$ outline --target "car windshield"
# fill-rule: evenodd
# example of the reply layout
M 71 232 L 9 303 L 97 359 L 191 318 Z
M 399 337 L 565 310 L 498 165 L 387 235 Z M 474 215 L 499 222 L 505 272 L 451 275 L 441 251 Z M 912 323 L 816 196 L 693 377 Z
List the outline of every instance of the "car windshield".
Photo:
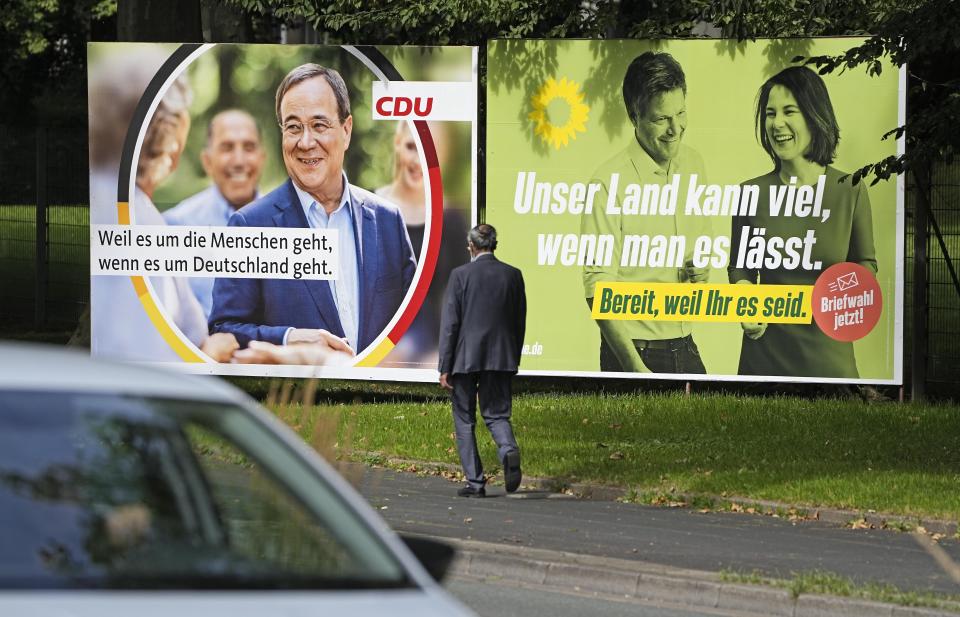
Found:
M 0 397 L 0 588 L 243 589 L 386 588 L 413 585 L 392 553 L 333 488 L 300 457 L 244 409 L 226 404 L 86 393 L 1 392 Z

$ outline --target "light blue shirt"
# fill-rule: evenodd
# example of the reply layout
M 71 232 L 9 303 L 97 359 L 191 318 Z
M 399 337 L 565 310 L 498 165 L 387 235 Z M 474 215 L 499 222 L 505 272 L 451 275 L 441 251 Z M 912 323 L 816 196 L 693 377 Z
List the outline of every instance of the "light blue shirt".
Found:
M 174 225 L 205 226 L 227 226 L 230 216 L 236 211 L 221 193 L 215 184 L 206 189 L 187 198 L 174 207 L 164 212 L 163 216 L 167 224 Z M 188 281 L 191 289 L 204 310 L 204 315 L 209 316 L 212 306 L 212 292 L 215 279 L 211 277 L 190 277 Z M 260 197 L 258 192 L 253 199 Z
M 339 207 L 328 215 L 322 206 L 310 195 L 293 184 L 310 227 L 317 229 L 334 229 L 338 231 L 339 253 L 339 267 L 336 280 L 328 281 L 337 308 L 346 339 L 351 346 L 356 347 L 358 343 L 359 315 L 359 278 L 357 254 L 357 238 L 348 180 L 344 172 L 343 177 L 343 192 Z

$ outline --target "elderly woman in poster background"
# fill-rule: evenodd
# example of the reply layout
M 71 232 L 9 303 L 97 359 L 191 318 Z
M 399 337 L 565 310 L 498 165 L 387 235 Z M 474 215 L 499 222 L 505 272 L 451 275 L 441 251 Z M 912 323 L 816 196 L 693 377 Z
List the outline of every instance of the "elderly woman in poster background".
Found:
M 119 163 L 127 130 L 142 93 L 165 58 L 160 52 L 142 52 L 110 57 L 96 64 L 91 75 L 89 89 L 91 176 L 91 222 L 97 224 L 117 224 L 117 190 Z M 180 360 L 150 321 L 128 276 L 93 276 L 91 283 L 92 350 L 95 354 L 130 360 L 175 361 Z M 152 200 L 154 190 L 177 168 L 190 126 L 189 105 L 192 92 L 182 76 L 172 84 L 157 107 L 145 134 L 136 168 L 136 188 L 131 196 L 132 222 L 138 225 L 163 225 L 164 221 Z M 199 347 L 208 344 L 208 353 L 229 357 L 230 340 L 215 339 L 208 342 L 206 320 L 185 279 L 170 277 L 150 277 L 155 296 L 176 326 L 192 342 Z M 227 344 L 224 349 L 214 349 L 218 342 Z
M 743 183 L 759 186 L 760 202 L 755 216 L 734 217 L 731 236 L 733 257 L 738 254 L 741 227 L 766 228 L 766 237 L 802 236 L 812 229 L 817 239 L 811 259 L 821 262 L 821 270 L 752 269 L 729 267 L 730 283 L 813 285 L 821 272 L 836 263 L 855 262 L 877 272 L 871 208 L 865 183 L 840 182 L 845 173 L 832 167 L 840 137 L 840 131 L 826 85 L 816 73 L 807 67 L 790 67 L 769 78 L 760 89 L 756 111 L 756 129 L 760 143 L 775 164 L 773 171 Z M 738 373 L 742 375 L 853 378 L 859 377 L 852 343 L 837 341 L 827 336 L 816 323 L 794 324 L 743 323 L 743 341 Z M 785 185 L 795 178 L 798 185 L 816 185 L 821 174 L 826 176 L 822 207 L 831 211 L 828 219 L 787 216 L 770 217 L 768 202 L 770 186 Z

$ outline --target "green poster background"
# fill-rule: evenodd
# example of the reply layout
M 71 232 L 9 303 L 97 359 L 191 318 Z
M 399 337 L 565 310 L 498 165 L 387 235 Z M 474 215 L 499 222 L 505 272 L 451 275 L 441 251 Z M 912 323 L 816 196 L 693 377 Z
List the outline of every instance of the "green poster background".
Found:
M 600 335 L 584 300 L 581 266 L 537 266 L 537 233 L 580 233 L 579 214 L 517 214 L 513 208 L 517 173 L 535 170 L 538 181 L 590 182 L 592 171 L 634 139 L 621 94 L 623 76 L 633 57 L 652 49 L 669 52 L 684 69 L 687 85 L 687 128 L 682 142 L 702 154 L 710 184 L 738 184 L 769 172 L 774 166 L 756 139 L 754 113 L 758 89 L 767 78 L 792 64 L 793 57 L 842 53 L 858 42 L 857 38 L 768 40 L 741 43 L 713 40 L 635 41 L 494 41 L 488 44 L 486 221 L 499 228 L 499 257 L 523 270 L 527 286 L 528 312 L 526 343 L 529 347 L 522 360 L 521 370 L 556 373 L 599 372 Z M 834 166 L 845 173 L 898 152 L 896 141 L 880 137 L 899 124 L 900 74 L 893 65 L 884 65 L 881 75 L 872 77 L 860 70 L 824 76 L 842 133 Z M 902 335 L 897 308 L 903 305 L 896 286 L 902 275 L 902 216 L 896 179 L 869 186 L 878 268 L 877 278 L 883 293 L 883 315 L 871 334 L 853 344 L 861 381 L 900 382 L 899 351 Z M 557 148 L 536 133 L 531 99 L 549 78 L 573 81 L 588 108 L 584 131 L 567 131 L 568 144 Z M 736 375 L 743 330 L 738 323 L 695 323 L 692 331 L 710 376 Z M 571 104 L 559 97 L 548 104 L 545 111 L 551 124 L 561 128 L 570 120 Z M 709 218 L 714 236 L 730 234 L 730 218 Z M 711 270 L 710 283 L 728 283 L 726 268 Z

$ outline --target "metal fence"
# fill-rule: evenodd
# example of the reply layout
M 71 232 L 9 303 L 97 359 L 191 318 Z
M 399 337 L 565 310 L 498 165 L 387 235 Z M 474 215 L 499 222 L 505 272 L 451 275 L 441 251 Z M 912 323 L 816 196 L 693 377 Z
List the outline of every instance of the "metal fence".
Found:
M 9 331 L 70 329 L 76 325 L 86 306 L 89 296 L 89 234 L 88 175 L 86 161 L 86 129 L 74 127 L 21 127 L 0 125 L 0 179 L 0 269 L 4 289 L 0 306 L 3 329 Z
M 946 392 L 952 395 L 960 394 L 960 282 L 957 271 L 960 267 L 960 163 L 936 165 L 929 177 L 926 252 L 926 350 L 925 382 L 931 393 Z
M 0 267 L 4 291 L 0 296 L 0 318 L 6 331 L 71 330 L 82 316 L 89 298 L 89 218 L 85 128 L 25 128 L 0 125 L 0 176 Z M 907 385 L 913 386 L 913 376 L 921 377 L 920 388 L 912 387 L 915 393 L 926 391 L 935 396 L 960 397 L 960 288 L 955 278 L 960 251 L 960 163 L 938 165 L 918 183 L 913 175 L 907 175 L 905 256 L 904 366 Z M 914 280 L 925 281 L 918 296 L 914 294 Z M 917 253 L 921 255 L 920 270 L 915 270 Z

